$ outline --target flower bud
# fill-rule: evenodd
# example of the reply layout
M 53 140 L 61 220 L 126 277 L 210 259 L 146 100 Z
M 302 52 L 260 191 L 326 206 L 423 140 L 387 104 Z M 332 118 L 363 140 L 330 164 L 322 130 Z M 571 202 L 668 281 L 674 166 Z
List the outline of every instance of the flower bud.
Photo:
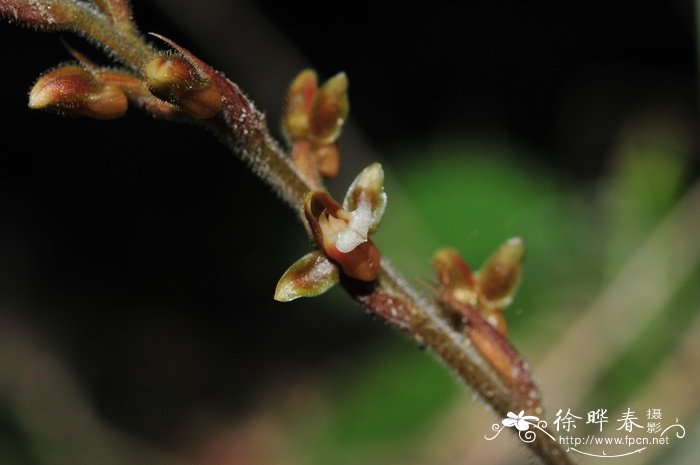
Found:
M 505 318 L 500 307 L 483 295 L 479 286 L 478 274 L 473 273 L 469 266 L 454 249 L 440 249 L 433 255 L 433 263 L 439 283 L 438 292 L 438 300 L 449 317 L 465 317 L 461 312 L 466 306 L 479 312 L 483 319 L 504 336 L 508 334 L 507 326 Z M 501 302 L 504 306 L 508 302 Z
M 148 88 L 155 96 L 178 106 L 192 117 L 200 119 L 212 117 L 221 109 L 222 103 L 220 94 L 216 87 L 209 79 L 202 77 L 196 67 L 184 57 L 176 55 L 160 55 L 146 64 L 143 70 Z
M 317 144 L 328 144 L 334 142 L 340 134 L 341 130 L 349 111 L 348 86 L 348 80 L 345 73 L 339 73 L 324 83 L 318 90 L 314 99 L 310 117 L 310 135 Z
M 122 90 L 116 86 L 102 83 L 89 71 L 82 66 L 74 65 L 67 65 L 55 69 L 41 76 L 30 91 L 28 106 L 33 109 L 53 109 L 70 113 L 80 114 L 97 119 L 111 119 L 121 117 L 126 111 L 128 104 L 126 96 Z
M 317 90 L 317 76 L 314 70 L 307 69 L 298 74 L 290 86 L 288 94 L 284 118 L 284 126 L 288 136 L 293 140 L 306 139 L 309 129 L 309 118 L 314 100 Z
M 510 304 L 513 295 L 519 283 L 521 274 L 521 265 L 524 254 L 524 244 L 521 238 L 516 237 L 509 240 L 499 247 L 499 249 L 489 258 L 480 271 L 479 276 L 480 294 L 494 305 L 503 306 Z

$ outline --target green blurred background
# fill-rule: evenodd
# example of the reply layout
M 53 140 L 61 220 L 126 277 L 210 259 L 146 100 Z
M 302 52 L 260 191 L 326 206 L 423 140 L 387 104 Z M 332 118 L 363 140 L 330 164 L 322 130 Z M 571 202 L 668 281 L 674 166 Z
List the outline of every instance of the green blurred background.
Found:
M 469 2 L 396 9 L 360 4 L 155 0 L 133 3 L 143 31 L 157 31 L 192 49 L 239 83 L 278 126 L 286 85 L 303 66 L 315 66 L 324 77 L 344 68 L 351 78 L 352 119 L 341 140 L 343 172 L 329 187 L 339 196 L 360 169 L 376 159 L 384 163 L 390 204 L 375 241 L 396 266 L 426 293 L 433 279 L 429 259 L 437 247 L 454 246 L 476 268 L 508 237 L 523 236 L 527 249 L 523 284 L 506 316 L 514 344 L 527 359 L 543 391 L 548 422 L 561 407 L 584 417 L 588 410 L 608 408 L 612 430 L 620 413 L 631 407 L 643 422 L 646 409 L 663 408 L 665 426 L 678 419 L 688 435 L 615 464 L 690 464 L 700 458 L 700 278 L 700 200 L 694 10 L 688 0 L 645 6 L 632 2 L 575 9 L 540 4 Z M 178 127 L 132 112 L 119 121 L 99 122 L 27 111 L 25 91 L 40 72 L 68 58 L 57 37 L 1 24 L 4 112 L 0 212 L 0 464 L 407 465 L 520 464 L 529 456 L 514 436 L 485 441 L 496 418 L 438 362 L 409 339 L 366 315 L 337 288 L 320 298 L 283 305 L 271 301 L 274 284 L 286 267 L 310 248 L 302 228 L 286 208 L 217 143 L 196 127 Z M 577 435 L 589 433 L 581 422 Z

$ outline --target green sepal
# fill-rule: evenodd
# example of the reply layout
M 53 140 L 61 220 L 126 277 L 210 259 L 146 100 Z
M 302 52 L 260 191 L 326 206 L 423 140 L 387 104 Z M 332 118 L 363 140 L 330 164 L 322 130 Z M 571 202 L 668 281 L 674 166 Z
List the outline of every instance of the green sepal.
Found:
M 301 258 L 288 268 L 280 279 L 276 287 L 274 299 L 281 302 L 287 302 L 302 297 L 313 297 L 324 293 L 339 281 L 339 274 L 337 266 L 324 255 L 321 252 L 315 251 Z

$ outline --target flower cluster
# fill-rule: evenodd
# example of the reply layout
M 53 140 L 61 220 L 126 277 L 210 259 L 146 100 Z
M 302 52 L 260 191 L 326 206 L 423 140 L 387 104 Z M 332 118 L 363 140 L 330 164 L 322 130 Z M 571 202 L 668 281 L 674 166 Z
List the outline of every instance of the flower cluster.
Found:
M 521 273 L 521 264 L 524 253 L 524 247 L 522 239 L 516 237 L 509 240 L 498 248 L 496 252 L 487 260 L 479 271 L 473 272 L 469 266 L 454 249 L 440 249 L 434 254 L 433 263 L 440 285 L 440 300 L 445 303 L 447 308 L 461 307 L 449 304 L 456 303 L 475 308 L 494 328 L 507 337 L 507 326 L 502 310 L 511 303 L 520 281 Z
M 29 108 L 52 110 L 61 113 L 86 116 L 97 119 L 114 119 L 124 115 L 130 101 L 156 115 L 165 117 L 188 116 L 197 119 L 211 118 L 221 111 L 223 105 L 221 93 L 213 80 L 213 70 L 203 69 L 199 61 L 183 48 L 163 37 L 157 36 L 173 47 L 174 51 L 154 54 L 153 58 L 147 61 L 138 74 L 128 69 L 98 66 L 73 49 L 68 50 L 77 61 L 59 66 L 44 73 L 35 83 L 29 94 Z
M 507 339 L 507 326 L 502 310 L 510 304 L 520 281 L 522 260 L 524 253 L 524 246 L 521 238 L 512 238 L 499 247 L 495 253 L 486 261 L 479 271 L 474 272 L 454 249 L 438 249 L 433 258 L 433 263 L 439 283 L 437 301 L 445 317 L 454 327 L 462 332 L 491 366 L 504 384 L 508 386 L 518 399 L 525 411 L 535 413 L 541 412 L 539 391 L 529 372 L 527 365 Z
M 310 185 L 319 189 L 321 177 L 335 177 L 339 170 L 339 155 L 336 142 L 349 112 L 348 79 L 344 72 L 332 77 L 319 87 L 317 75 L 313 70 L 308 69 L 301 72 L 293 81 L 289 88 L 286 109 L 284 116 L 284 130 L 291 144 L 292 159 L 294 164 Z

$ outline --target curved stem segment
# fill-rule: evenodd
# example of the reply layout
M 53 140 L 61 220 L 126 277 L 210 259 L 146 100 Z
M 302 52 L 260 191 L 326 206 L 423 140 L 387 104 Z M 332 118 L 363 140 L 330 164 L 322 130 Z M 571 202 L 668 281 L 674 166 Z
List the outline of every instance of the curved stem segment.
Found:
M 109 17 L 96 11 L 91 5 L 80 2 L 69 2 L 68 14 L 71 21 L 71 27 L 67 28 L 94 41 L 116 57 L 119 61 L 127 65 L 134 70 L 140 70 L 149 60 L 155 56 L 155 50 L 132 28 L 119 27 L 120 22 L 115 24 Z
M 434 304 L 421 297 L 393 268 L 387 260 L 382 260 L 382 269 L 374 283 L 364 283 L 354 280 L 343 280 L 342 284 L 347 293 L 370 313 L 378 316 L 413 337 L 417 342 L 426 346 L 449 368 L 457 374 L 459 378 L 472 387 L 484 402 L 488 405 L 503 419 L 508 412 L 518 412 L 521 408 L 519 403 L 493 370 L 464 335 L 454 329 L 440 316 Z M 240 158 L 294 210 L 298 211 L 305 195 L 311 188 L 269 134 L 265 121 L 249 100 L 236 87 L 238 106 L 228 109 L 231 113 L 228 119 L 240 122 L 255 121 L 259 126 L 255 128 L 238 125 L 232 127 L 219 123 L 208 123 L 209 128 L 215 131 Z M 573 463 L 559 444 L 540 434 L 534 442 L 529 444 L 544 463 L 555 465 L 565 465 Z M 257 117 L 249 118 L 254 111 Z
M 375 284 L 363 288 L 355 286 L 357 282 L 343 284 L 346 291 L 372 314 L 376 314 L 408 334 L 421 344 L 429 348 L 435 356 L 475 391 L 484 402 L 495 411 L 500 418 L 506 418 L 507 412 L 519 412 L 523 407 L 466 337 L 456 331 L 440 316 L 435 305 L 421 297 L 391 266 L 387 261 L 383 259 L 382 270 Z M 545 435 L 537 435 L 535 441 L 528 444 L 544 463 L 555 465 L 565 465 L 573 463 L 563 449 Z
M 507 413 L 521 410 L 520 402 L 499 378 L 496 372 L 462 333 L 449 325 L 439 314 L 434 304 L 422 297 L 383 259 L 380 273 L 375 281 L 368 283 L 345 279 L 341 283 L 351 297 L 362 305 L 367 311 L 380 317 L 426 346 L 448 367 L 475 390 L 484 402 L 504 419 Z M 197 67 L 216 87 L 221 96 L 222 108 L 217 117 L 203 120 L 202 124 L 225 142 L 234 154 L 240 158 L 296 212 L 300 211 L 304 196 L 312 188 L 291 162 L 289 157 L 270 134 L 264 117 L 236 85 L 184 49 L 165 39 Z M 0 0 L 0 16 L 46 30 L 72 30 L 92 40 L 109 51 L 124 65 L 139 74 L 147 62 L 156 56 L 156 51 L 129 24 L 126 3 L 120 0 L 98 0 L 95 5 L 80 1 L 68 0 Z M 569 457 L 557 443 L 543 435 L 529 445 L 544 464 L 567 465 L 572 463 Z M 195 120 L 181 114 L 174 116 L 160 112 L 157 116 L 189 121 Z M 131 99 L 133 103 L 152 113 L 154 109 L 139 99 Z

